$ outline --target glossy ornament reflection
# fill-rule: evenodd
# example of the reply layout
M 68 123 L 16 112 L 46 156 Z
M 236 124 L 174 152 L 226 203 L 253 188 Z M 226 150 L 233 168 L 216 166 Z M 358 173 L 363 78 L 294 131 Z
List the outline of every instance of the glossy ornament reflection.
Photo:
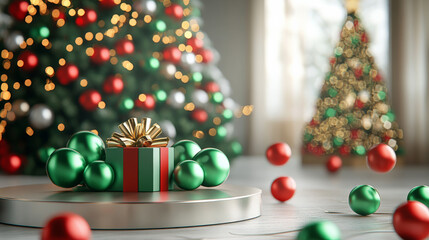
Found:
M 349 205 L 351 209 L 355 212 L 360 215 L 365 216 L 375 213 L 378 209 L 380 205 L 380 198 L 379 194 L 376 189 L 371 186 L 367 185 L 361 185 L 356 187 L 350 192 L 349 197 Z
M 114 172 L 111 166 L 107 163 L 103 161 L 96 160 L 88 164 L 89 165 L 85 168 L 83 176 L 84 176 L 84 182 L 91 190 L 98 191 L 103 191 L 108 189 L 112 184 L 114 180 Z
M 422 203 L 428 207 L 429 209 L 429 187 L 425 185 L 420 185 L 422 186 L 417 186 L 412 189 L 408 194 L 407 199 L 409 201 L 417 201 Z
M 229 174 L 230 168 L 229 160 L 223 152 L 217 149 L 211 148 L 207 148 L 202 150 L 195 155 L 192 160 L 193 160 L 199 163 L 204 171 L 204 180 L 202 185 L 208 187 L 212 187 L 217 186 L 223 183 L 227 178 Z
M 96 160 L 105 160 L 105 146 L 103 140 L 99 136 L 94 133 L 87 131 L 81 131 L 72 135 L 67 144 L 67 147 L 75 150 L 79 152 L 85 158 L 88 163 L 92 162 Z
M 174 153 L 175 157 L 174 158 L 174 162 L 175 166 L 179 163 L 185 160 L 190 160 L 201 150 L 200 146 L 196 143 L 190 140 L 182 140 L 177 142 L 172 146 L 174 149 Z
M 51 154 L 47 162 L 46 168 L 48 176 L 54 184 L 60 187 L 67 188 L 75 187 L 82 182 L 83 178 L 83 173 L 87 163 L 83 156 L 75 150 L 68 148 L 60 148 Z
M 196 162 L 192 160 L 186 160 L 181 162 L 175 167 L 174 172 L 174 180 L 177 185 L 181 188 L 185 190 L 193 190 L 197 188 L 203 183 L 204 177 L 204 172 L 200 165 Z
M 297 237 L 297 240 L 340 240 L 341 238 L 341 233 L 338 227 L 333 223 L 329 221 L 317 221 L 308 224 L 303 227 L 300 231 Z

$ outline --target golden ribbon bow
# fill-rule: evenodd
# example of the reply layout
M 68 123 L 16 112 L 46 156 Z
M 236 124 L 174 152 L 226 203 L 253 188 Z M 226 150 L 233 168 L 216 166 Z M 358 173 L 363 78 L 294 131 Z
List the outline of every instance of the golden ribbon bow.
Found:
M 137 118 L 131 118 L 118 126 L 122 133 L 114 132 L 111 137 L 107 139 L 107 143 L 108 147 L 165 147 L 168 145 L 169 139 L 168 137 L 157 138 L 162 132 L 161 127 L 156 123 L 151 126 L 151 118 L 143 118 L 141 123 L 138 123 Z

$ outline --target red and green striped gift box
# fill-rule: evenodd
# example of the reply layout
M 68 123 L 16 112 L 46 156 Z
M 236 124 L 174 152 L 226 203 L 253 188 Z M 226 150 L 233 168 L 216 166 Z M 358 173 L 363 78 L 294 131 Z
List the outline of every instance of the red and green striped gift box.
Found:
M 174 152 L 174 148 L 164 147 L 156 147 L 152 148 L 140 147 L 127 147 L 123 148 L 117 147 L 106 148 L 106 159 L 105 161 L 111 165 L 115 174 L 115 179 L 112 185 L 107 191 L 140 192 L 146 192 L 167 191 L 173 189 Z

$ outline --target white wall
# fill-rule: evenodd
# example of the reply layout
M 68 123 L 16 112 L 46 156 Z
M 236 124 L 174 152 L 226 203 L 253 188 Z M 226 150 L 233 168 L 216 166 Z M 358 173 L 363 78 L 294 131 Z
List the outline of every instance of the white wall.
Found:
M 246 0 L 215 0 L 201 0 L 202 4 L 201 16 L 204 21 L 204 25 L 202 27 L 202 31 L 206 32 L 212 42 L 213 46 L 219 53 L 221 58 L 218 64 L 219 69 L 223 72 L 224 76 L 230 81 L 234 100 L 243 105 L 251 104 L 249 95 L 250 89 L 250 71 L 249 67 L 250 63 L 250 23 L 250 1 Z M 249 117 L 243 117 L 235 120 L 235 134 L 242 144 L 246 154 L 249 122 Z

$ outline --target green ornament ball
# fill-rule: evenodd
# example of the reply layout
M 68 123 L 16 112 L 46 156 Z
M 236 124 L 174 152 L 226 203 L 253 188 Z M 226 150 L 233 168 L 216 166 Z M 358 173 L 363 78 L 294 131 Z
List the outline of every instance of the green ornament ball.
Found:
M 30 32 L 31 37 L 32 37 L 38 40 L 44 39 L 49 37 L 50 33 L 50 31 L 48 27 L 44 26 L 39 26 L 41 27 L 36 27 L 31 29 Z
M 155 91 L 154 95 L 155 95 L 157 101 L 160 102 L 164 102 L 166 101 L 168 96 L 166 92 L 164 90 L 160 89 L 156 91 Z
M 79 152 L 86 159 L 88 163 L 92 162 L 96 160 L 105 160 L 105 146 L 103 140 L 99 136 L 94 133 L 87 131 L 81 131 L 72 135 L 67 144 L 67 147 L 75 150 Z
M 174 149 L 174 164 L 175 166 L 181 162 L 185 160 L 189 160 L 193 158 L 201 149 L 199 145 L 193 141 L 189 140 L 182 140 L 177 142 L 172 146 Z
M 236 141 L 232 141 L 230 144 L 230 145 L 228 149 L 232 156 L 235 157 L 240 156 L 242 154 L 243 148 L 241 144 L 239 143 L 241 142 Z
M 97 191 L 102 191 L 106 190 L 110 187 L 114 180 L 114 172 L 112 167 L 107 163 L 103 161 L 97 160 L 92 162 L 85 168 L 83 176 L 84 176 L 84 181 L 87 186 L 92 190 Z
M 51 147 L 43 147 L 38 150 L 38 156 L 41 162 L 46 163 L 49 157 L 55 150 L 55 148 Z
M 66 188 L 70 188 L 75 186 L 81 183 L 83 179 L 83 174 L 87 163 L 84 157 L 78 152 L 72 149 L 68 148 L 60 148 L 52 153 L 47 161 L 46 170 L 47 170 L 47 174 L 51 181 L 56 185 L 60 187 Z
M 429 187 L 424 185 L 420 185 L 422 186 L 417 186 L 412 189 L 408 194 L 407 199 L 409 201 L 418 201 L 422 203 L 428 207 L 429 209 Z
M 340 240 L 341 238 L 341 234 L 339 228 L 333 223 L 329 221 L 317 221 L 308 224 L 303 227 L 300 231 L 297 237 L 297 240 Z
M 217 149 L 211 148 L 206 148 L 197 153 L 192 159 L 200 164 L 204 172 L 204 180 L 202 185 L 208 187 L 212 187 L 217 186 L 223 183 L 227 178 L 229 174 L 230 168 L 229 160 L 225 154 L 221 151 Z
M 225 139 L 228 132 L 226 128 L 223 126 L 219 126 L 216 130 L 215 140 L 219 142 L 223 141 Z
M 367 185 L 361 185 L 356 187 L 350 192 L 349 197 L 349 205 L 351 209 L 355 212 L 360 215 L 365 216 L 369 215 L 377 211 L 380 205 L 380 198 L 379 194 L 376 189 L 371 186 Z
M 134 101 L 130 98 L 126 98 L 122 99 L 122 100 L 120 104 L 120 109 L 124 111 L 129 111 L 133 109 L 134 107 Z
M 162 32 L 166 31 L 167 27 L 166 23 L 164 21 L 160 20 L 156 20 L 155 22 L 154 20 L 152 27 L 153 25 L 153 29 L 157 31 Z
M 181 162 L 175 167 L 174 172 L 174 180 L 176 184 L 176 185 L 185 190 L 192 190 L 197 188 L 203 183 L 204 177 L 204 172 L 200 165 L 196 162 L 192 160 L 186 160 Z

